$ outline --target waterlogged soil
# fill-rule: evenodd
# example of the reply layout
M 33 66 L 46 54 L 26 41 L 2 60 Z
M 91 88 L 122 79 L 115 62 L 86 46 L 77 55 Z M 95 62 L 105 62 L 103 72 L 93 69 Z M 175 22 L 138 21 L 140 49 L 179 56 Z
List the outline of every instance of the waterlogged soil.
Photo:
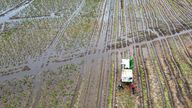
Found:
M 186 0 L 182 1 L 152 0 L 153 1 L 125 0 L 116 1 L 114 0 L 84 0 L 80 1 L 76 0 L 59 0 L 55 1 L 47 0 L 29 0 L 9 9 L 0 15 L 0 52 L 3 56 L 0 56 L 0 107 L 26 108 L 29 107 L 50 107 L 79 108 L 98 107 L 105 108 L 109 107 L 126 108 L 136 108 L 143 105 L 147 107 L 171 107 L 172 102 L 174 107 L 178 107 L 191 106 L 191 97 L 185 94 L 192 89 L 191 79 L 192 75 L 191 73 L 192 40 L 191 35 L 192 31 L 191 26 L 191 11 L 190 2 Z M 121 74 L 120 70 L 121 58 L 135 57 L 134 80 L 136 87 L 140 85 L 140 79 L 142 82 L 141 88 L 137 88 L 135 94 L 133 95 L 128 85 L 124 85 L 124 90 L 118 90 L 118 86 Z M 189 88 L 184 87 L 183 79 L 187 81 Z M 181 76 L 178 72 L 184 73 Z M 178 89 L 179 86 L 184 88 Z M 165 51 L 165 59 L 163 56 Z M 159 43 L 162 42 L 163 46 Z

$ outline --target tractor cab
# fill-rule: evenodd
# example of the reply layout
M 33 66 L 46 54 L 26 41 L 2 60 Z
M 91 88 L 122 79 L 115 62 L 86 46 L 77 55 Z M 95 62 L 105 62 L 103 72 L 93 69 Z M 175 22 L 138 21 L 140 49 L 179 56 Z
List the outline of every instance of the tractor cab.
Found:
M 122 59 L 121 68 L 122 73 L 121 74 L 121 81 L 124 83 L 132 83 L 133 81 L 133 65 L 132 67 L 133 63 L 132 65 L 132 60 L 128 59 Z

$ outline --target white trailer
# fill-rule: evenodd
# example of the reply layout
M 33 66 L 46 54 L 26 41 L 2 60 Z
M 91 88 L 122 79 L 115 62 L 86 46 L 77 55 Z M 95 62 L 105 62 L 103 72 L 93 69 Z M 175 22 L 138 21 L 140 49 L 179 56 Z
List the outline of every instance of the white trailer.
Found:
M 132 83 L 133 81 L 133 71 L 134 70 L 130 69 L 130 59 L 122 59 L 121 68 L 121 73 L 122 71 L 121 76 L 121 81 L 127 83 Z

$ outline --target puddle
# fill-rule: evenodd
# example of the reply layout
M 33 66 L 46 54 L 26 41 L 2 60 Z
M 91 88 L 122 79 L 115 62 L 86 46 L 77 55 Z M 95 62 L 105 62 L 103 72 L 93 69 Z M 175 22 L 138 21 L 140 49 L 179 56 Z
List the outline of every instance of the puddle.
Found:
M 12 17 L 14 16 L 19 12 L 24 9 L 28 6 L 31 5 L 29 4 L 33 2 L 31 1 L 27 1 L 23 2 L 20 6 L 18 6 L 13 9 L 8 11 L 2 15 L 0 17 L 0 24 L 6 22 Z

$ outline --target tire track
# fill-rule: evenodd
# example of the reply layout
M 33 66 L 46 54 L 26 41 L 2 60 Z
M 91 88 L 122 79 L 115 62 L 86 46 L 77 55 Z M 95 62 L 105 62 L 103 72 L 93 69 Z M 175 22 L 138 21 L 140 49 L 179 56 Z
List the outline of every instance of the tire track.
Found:
M 163 61 L 164 62 L 167 67 L 168 65 L 168 70 L 170 74 L 170 78 L 171 78 L 176 88 L 176 89 L 178 96 L 179 101 L 183 104 L 184 107 L 188 108 L 186 101 L 184 98 L 182 93 L 183 93 L 180 86 L 177 81 L 177 79 L 174 72 L 173 67 L 171 67 L 171 65 L 169 64 L 171 64 L 168 60 L 168 59 L 165 55 L 164 50 L 161 49 L 162 47 L 160 44 L 160 52 L 162 53 Z M 156 50 L 158 49 L 154 48 L 155 50 L 156 53 L 158 51 Z M 154 45 L 152 46 L 154 47 Z
M 168 83 L 167 77 L 166 76 L 164 72 L 163 73 L 163 68 L 161 63 L 160 60 L 160 59 L 154 46 L 153 45 L 152 43 L 151 45 L 153 49 L 154 54 L 155 52 L 155 57 L 156 57 L 160 68 L 160 72 L 163 77 L 164 81 L 165 81 L 165 85 L 168 90 L 168 93 L 171 106 L 173 108 L 175 107 L 175 103 L 174 103 L 172 94 L 170 86 Z

